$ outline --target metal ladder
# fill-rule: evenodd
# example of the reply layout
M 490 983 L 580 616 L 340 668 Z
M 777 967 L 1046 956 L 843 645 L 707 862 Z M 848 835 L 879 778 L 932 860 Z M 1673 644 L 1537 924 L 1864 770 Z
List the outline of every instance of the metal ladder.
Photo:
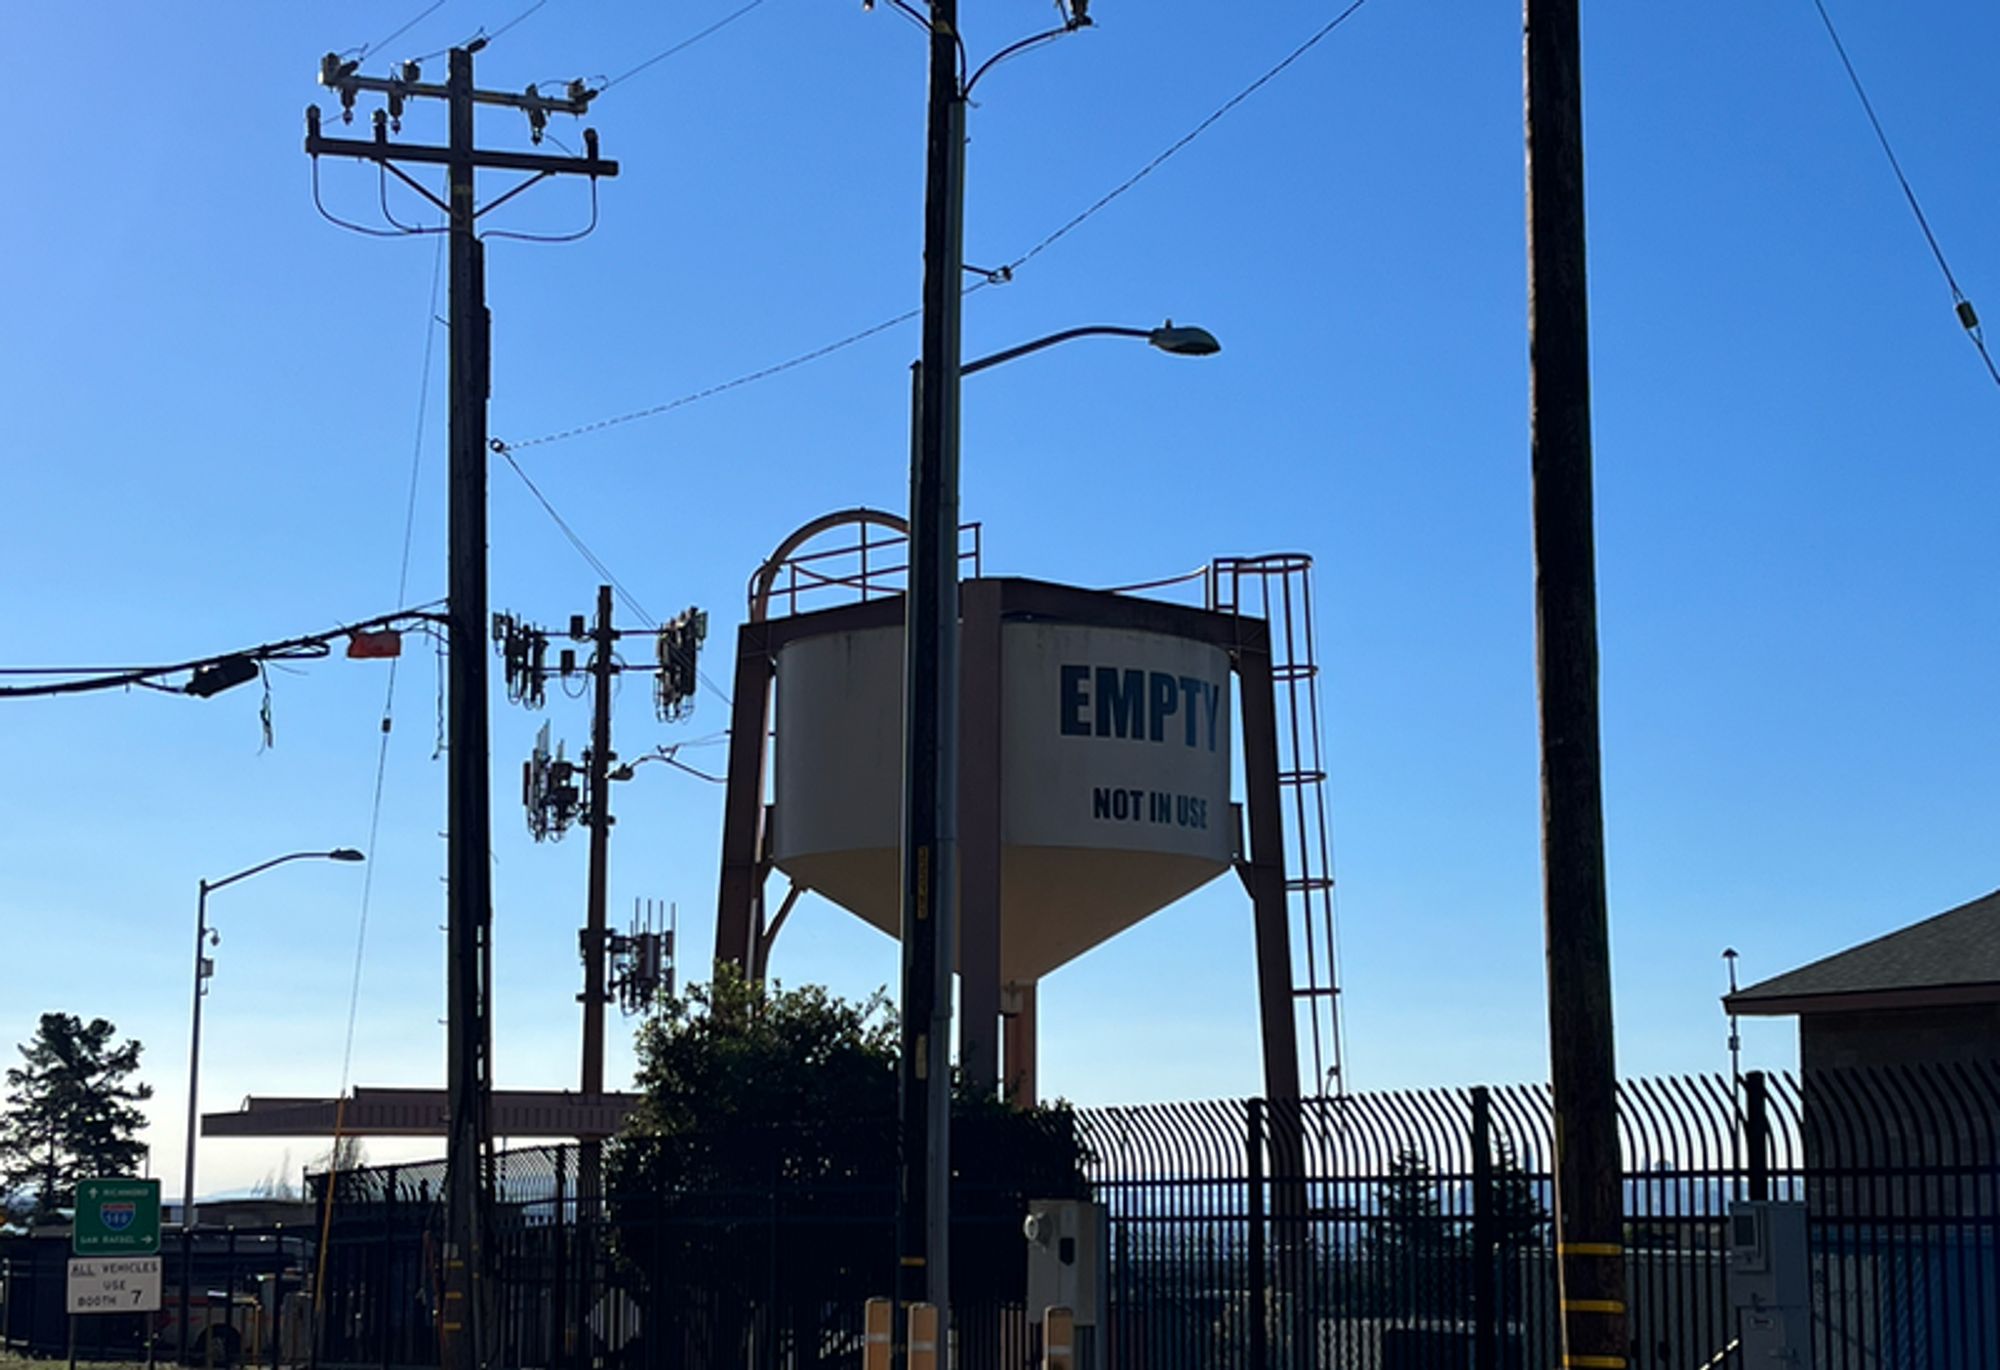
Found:
M 1337 963 L 1337 929 L 1312 596 L 1312 559 L 1306 554 L 1274 554 L 1265 556 L 1216 558 L 1207 575 L 1207 601 L 1211 611 L 1261 617 L 1269 624 L 1278 752 L 1279 788 L 1285 819 L 1285 885 L 1294 934 L 1293 998 L 1310 1040 L 1313 1077 L 1306 1092 L 1310 1097 L 1345 1094 L 1341 1004 Z

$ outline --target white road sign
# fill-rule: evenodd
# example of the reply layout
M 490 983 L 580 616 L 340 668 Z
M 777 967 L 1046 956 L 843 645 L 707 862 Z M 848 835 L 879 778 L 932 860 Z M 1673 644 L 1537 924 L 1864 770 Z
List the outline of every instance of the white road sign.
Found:
M 117 1258 L 77 1257 L 68 1262 L 67 1311 L 71 1314 L 157 1311 L 161 1305 L 161 1258 L 157 1256 Z

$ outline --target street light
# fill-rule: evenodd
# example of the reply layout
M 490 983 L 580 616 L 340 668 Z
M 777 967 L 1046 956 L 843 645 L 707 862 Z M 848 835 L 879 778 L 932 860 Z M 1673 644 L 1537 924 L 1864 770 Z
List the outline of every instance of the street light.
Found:
M 900 903 L 901 959 L 897 1234 L 900 1276 L 909 1281 L 897 1294 L 908 1303 L 923 1286 L 948 1326 L 949 1132 L 952 942 L 956 896 L 958 699 L 958 501 L 957 379 L 1077 338 L 1104 335 L 1139 339 L 1170 355 L 1203 356 L 1219 353 L 1220 343 L 1207 330 L 1168 322 L 1155 329 L 1096 324 L 1068 329 L 958 365 L 940 393 L 948 398 L 949 414 L 928 416 L 923 413 L 924 375 L 921 361 L 912 364 L 912 447 L 904 658 L 905 681 Z M 958 357 L 955 320 L 948 356 Z
M 1208 330 L 1194 326 L 1176 326 L 1169 320 L 1159 328 L 1149 329 L 1110 325 L 1091 325 L 1069 329 L 962 364 L 959 374 L 963 377 L 1073 339 L 1089 336 L 1111 336 L 1143 339 L 1155 348 L 1171 355 L 1190 356 L 1212 356 L 1222 350 L 1219 341 Z
M 188 1110 L 181 1220 L 182 1256 L 179 1341 L 179 1357 L 185 1362 L 187 1347 L 192 1230 L 198 1217 L 194 1199 L 198 1116 L 198 1079 L 201 1036 L 201 1011 L 207 981 L 213 970 L 213 961 L 204 954 L 205 948 L 219 944 L 219 935 L 206 925 L 206 905 L 209 894 L 289 861 L 316 859 L 356 864 L 366 859 L 361 851 L 345 847 L 324 851 L 302 851 L 279 856 L 215 881 L 199 881 L 188 1099 Z

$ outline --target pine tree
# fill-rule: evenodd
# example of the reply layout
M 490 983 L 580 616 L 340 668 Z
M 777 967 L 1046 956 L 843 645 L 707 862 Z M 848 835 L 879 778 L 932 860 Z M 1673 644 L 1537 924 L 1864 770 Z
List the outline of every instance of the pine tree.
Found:
M 46 1218 L 73 1204 L 77 1179 L 133 1174 L 146 1150 L 136 1135 L 146 1120 L 137 1105 L 152 1096 L 151 1086 L 129 1081 L 138 1068 L 143 1046 L 138 1041 L 117 1042 L 115 1025 L 102 1017 L 86 1023 L 73 1014 L 43 1013 L 34 1038 L 19 1048 L 25 1064 L 6 1071 L 6 1111 L 0 1118 L 0 1187 L 30 1190 L 37 1218 Z
M 1509 1250 L 1533 1246 L 1551 1215 L 1541 1199 L 1536 1181 L 1523 1170 L 1511 1140 L 1502 1137 L 1497 1143 L 1494 1159 L 1493 1197 L 1494 1229 L 1500 1245 Z
M 1367 1241 L 1367 1256 L 1376 1292 L 1376 1312 L 1393 1316 L 1436 1317 L 1444 1293 L 1441 1282 L 1442 1267 L 1458 1239 L 1458 1227 L 1442 1215 L 1441 1184 L 1425 1156 L 1408 1148 L 1393 1159 L 1388 1175 L 1379 1182 L 1376 1217 Z

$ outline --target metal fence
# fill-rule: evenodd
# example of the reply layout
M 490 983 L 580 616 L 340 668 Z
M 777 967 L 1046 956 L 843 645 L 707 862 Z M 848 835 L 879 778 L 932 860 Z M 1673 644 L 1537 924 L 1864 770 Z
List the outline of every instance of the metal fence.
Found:
M 72 1357 L 80 1361 L 170 1361 L 181 1349 L 180 1291 L 184 1281 L 190 1290 L 186 1358 L 200 1366 L 275 1366 L 304 1360 L 310 1345 L 309 1286 L 316 1242 L 309 1228 L 280 1225 L 202 1227 L 185 1246 L 172 1228 L 161 1246 L 163 1307 L 155 1312 L 70 1315 L 66 1312 L 66 1273 L 71 1254 L 68 1228 L 32 1235 L 0 1238 L 0 1352 L 15 1351 L 34 1357 Z
M 1523 1370 L 1560 1361 L 1551 1224 L 1552 1113 L 1546 1088 L 1519 1087 L 1397 1092 L 1281 1104 L 1257 1100 L 1090 1110 L 1078 1115 L 1091 1190 L 1108 1215 L 1107 1355 L 1116 1370 L 1447 1370 Z M 1815 1365 L 1830 1370 L 1989 1370 L 2000 1365 L 2000 1066 L 1952 1065 L 1787 1076 L 1671 1077 L 1621 1086 L 1627 1294 L 1634 1370 L 1745 1370 L 1726 1281 L 1727 1206 L 1738 1198 L 1796 1199 L 1808 1204 Z M 889 1192 L 863 1186 L 588 1198 L 577 1147 L 507 1153 L 496 1161 L 497 1317 L 506 1365 L 645 1369 L 859 1367 L 862 1299 L 889 1287 L 894 1257 Z M 332 1216 L 321 1361 L 386 1366 L 435 1364 L 439 1167 L 384 1167 L 340 1176 Z M 961 1197 L 953 1296 L 957 1364 L 967 1370 L 1035 1365 L 1036 1341 L 1023 1297 L 1019 1196 Z

